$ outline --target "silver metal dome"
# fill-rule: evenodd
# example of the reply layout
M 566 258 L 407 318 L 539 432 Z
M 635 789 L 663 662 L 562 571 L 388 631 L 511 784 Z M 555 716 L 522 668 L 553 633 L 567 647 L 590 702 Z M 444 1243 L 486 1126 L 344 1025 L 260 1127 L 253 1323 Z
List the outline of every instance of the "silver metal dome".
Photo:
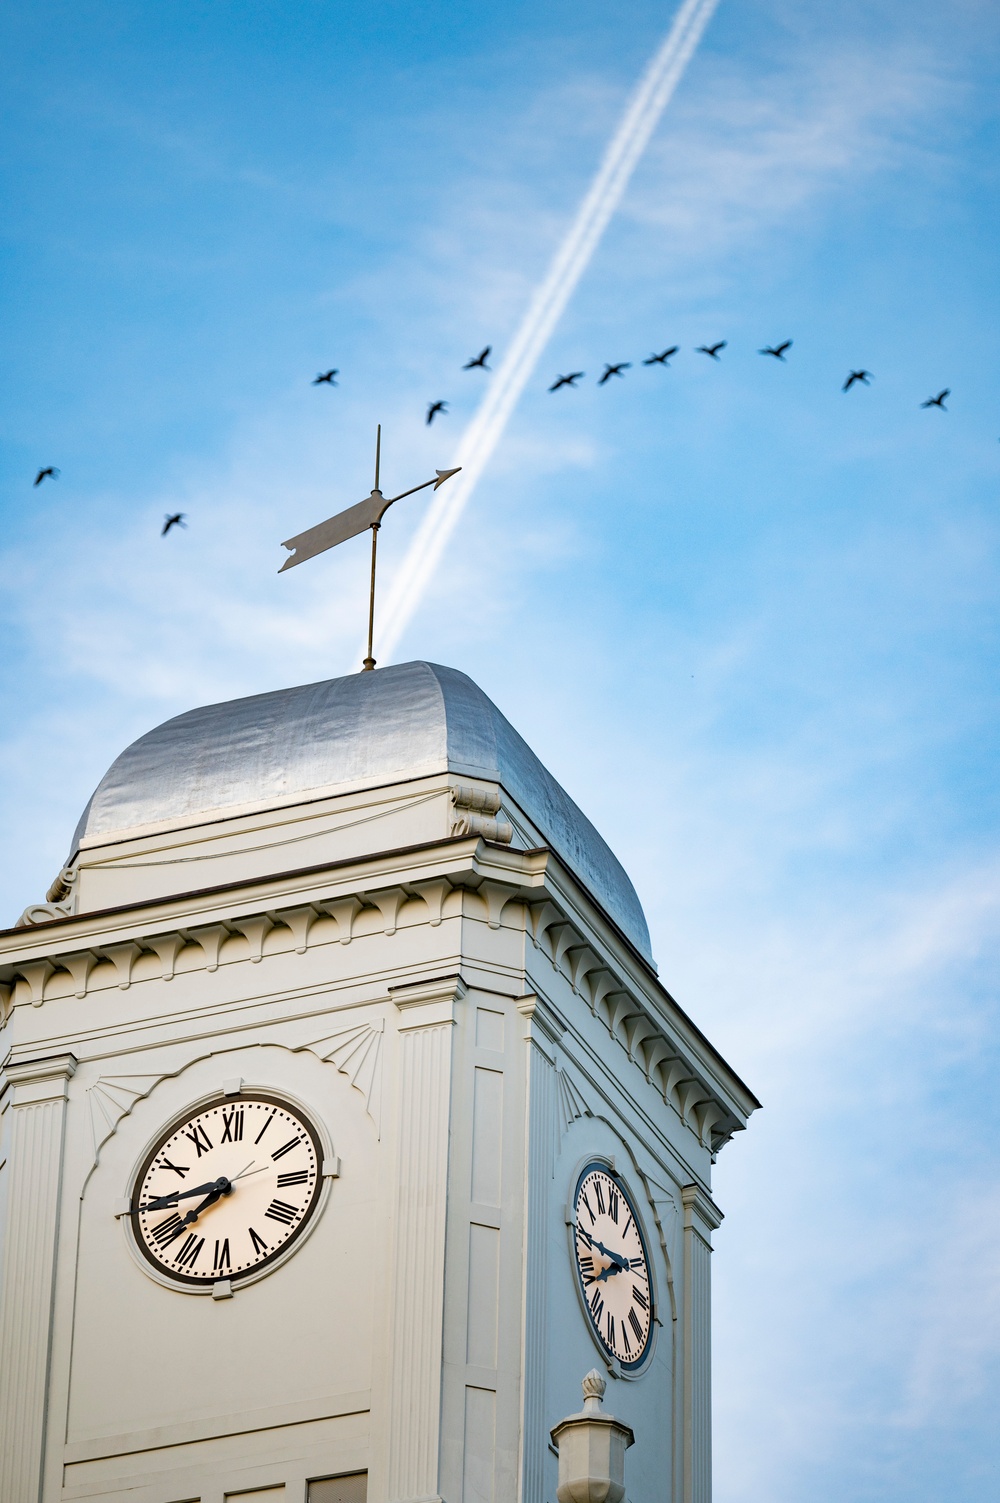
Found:
M 225 812 L 289 803 L 448 771 L 499 783 L 642 954 L 651 959 L 648 930 L 639 900 L 625 871 L 597 831 L 482 690 L 463 672 L 425 662 L 410 663 L 195 709 L 167 721 L 134 742 L 113 763 L 88 803 L 74 836 L 71 859 L 85 838 L 89 844 L 156 824 L 194 825 Z

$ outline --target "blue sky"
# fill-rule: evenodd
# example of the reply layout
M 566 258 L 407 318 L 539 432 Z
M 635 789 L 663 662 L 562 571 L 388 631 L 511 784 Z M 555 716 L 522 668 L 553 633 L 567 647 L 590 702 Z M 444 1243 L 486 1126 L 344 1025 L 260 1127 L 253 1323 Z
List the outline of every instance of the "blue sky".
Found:
M 1000 901 L 996 759 L 1000 432 L 998 224 L 1000 12 L 984 1 L 724 0 L 397 654 L 460 666 L 484 686 L 608 837 L 637 882 L 664 980 L 760 1095 L 767 1108 L 719 1159 L 715 1326 L 716 1490 L 719 1503 L 982 1500 L 1000 1481 L 1000 1188 L 996 982 Z M 539 0 L 496 7 L 316 0 L 38 3 L 3 14 L 3 537 L 0 899 L 5 922 L 45 892 L 92 786 L 128 740 L 189 706 L 353 670 L 364 625 L 365 539 L 278 578 L 280 541 L 368 492 L 375 422 L 383 422 L 385 483 L 399 490 L 446 464 L 484 379 L 458 367 L 488 341 L 503 350 L 672 11 L 647 1 Z M 382 533 L 387 579 L 421 513 L 419 500 L 396 509 Z M 588 371 L 579 391 L 546 394 L 555 372 Z M 594 385 L 604 360 L 634 361 L 622 382 Z M 645 355 L 677 342 L 673 369 L 641 368 Z M 786 365 L 758 356 L 761 344 L 791 337 Z M 180 509 L 190 526 L 160 541 L 163 513 Z M 853 366 L 875 373 L 870 389 L 839 390 Z M 452 411 L 428 430 L 424 405 L 443 396 Z M 343 372 L 335 392 L 309 384 L 329 364 Z M 42 464 L 61 467 L 59 481 L 31 488 Z M 949 413 L 918 405 L 948 385 Z M 728 339 L 718 365 L 692 347 Z

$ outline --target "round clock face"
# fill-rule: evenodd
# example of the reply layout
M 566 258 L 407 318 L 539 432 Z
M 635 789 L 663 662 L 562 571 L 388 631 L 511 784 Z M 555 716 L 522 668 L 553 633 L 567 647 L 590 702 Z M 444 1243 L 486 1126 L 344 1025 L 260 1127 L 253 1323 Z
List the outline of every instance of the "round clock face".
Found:
M 256 1272 L 285 1252 L 304 1230 L 316 1208 L 322 1186 L 322 1149 L 318 1133 L 300 1111 L 277 1099 L 254 1094 L 219 1099 L 168 1130 L 149 1154 L 135 1182 L 131 1203 L 131 1221 L 139 1249 L 157 1270 L 182 1286 L 202 1286 Z
M 639 1368 L 647 1357 L 653 1333 L 653 1303 L 647 1251 L 632 1197 L 620 1178 L 603 1163 L 591 1163 L 581 1171 L 574 1198 L 574 1246 L 576 1270 L 591 1327 L 603 1351 L 626 1372 Z

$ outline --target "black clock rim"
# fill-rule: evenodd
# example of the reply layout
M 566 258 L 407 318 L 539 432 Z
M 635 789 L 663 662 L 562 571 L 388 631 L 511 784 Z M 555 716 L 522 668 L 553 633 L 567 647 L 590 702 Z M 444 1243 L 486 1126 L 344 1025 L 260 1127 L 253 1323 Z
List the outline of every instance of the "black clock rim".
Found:
M 194 1112 L 190 1108 L 176 1116 L 165 1130 L 159 1134 L 153 1147 L 147 1155 L 133 1181 L 133 1190 L 129 1200 L 134 1201 L 153 1161 L 167 1140 L 184 1122 L 225 1105 L 254 1101 L 265 1102 L 295 1114 L 310 1135 L 316 1155 L 317 1177 L 311 1200 L 301 1220 L 287 1240 L 250 1269 L 225 1278 L 234 1286 L 249 1278 L 258 1276 L 263 1270 L 290 1251 L 315 1213 L 324 1183 L 322 1170 L 325 1153 L 319 1134 L 310 1117 L 297 1103 L 269 1092 L 251 1090 L 236 1096 L 228 1096 L 222 1093 L 209 1099 Z M 209 1292 L 218 1280 L 199 1278 L 173 1272 L 153 1256 L 139 1230 L 138 1220 L 139 1212 L 130 1204 L 129 1219 L 136 1247 L 160 1278 L 174 1284 Z
M 584 1180 L 597 1170 L 617 1183 L 635 1223 L 649 1275 L 650 1317 L 648 1333 L 641 1353 L 633 1361 L 624 1361 L 611 1350 L 594 1321 L 586 1297 L 583 1301 L 587 1314 L 588 1323 L 603 1353 L 625 1374 L 634 1373 L 645 1366 L 649 1358 L 655 1333 L 656 1303 L 648 1245 L 642 1221 L 630 1189 L 619 1172 L 606 1160 L 597 1158 L 588 1162 L 579 1171 L 573 1196 L 574 1216 L 578 1216 L 579 1197 Z M 577 1280 L 582 1281 L 577 1255 L 574 1249 L 574 1264 Z

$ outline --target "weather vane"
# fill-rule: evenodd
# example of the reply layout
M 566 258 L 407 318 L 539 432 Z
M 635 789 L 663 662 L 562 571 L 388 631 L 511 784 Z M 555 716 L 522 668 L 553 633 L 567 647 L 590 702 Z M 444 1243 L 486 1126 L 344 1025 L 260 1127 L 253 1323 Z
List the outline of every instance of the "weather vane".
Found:
M 377 547 L 377 536 L 385 512 L 395 502 L 430 486 L 436 489 L 462 467 L 436 471 L 436 477 L 390 498 L 385 498 L 379 489 L 380 467 L 381 425 L 377 427 L 374 486 L 369 497 L 281 544 L 293 552 L 278 572 L 291 568 L 370 528 L 372 533 L 370 590 L 367 652 L 362 670 L 374 670 L 373 643 Z

